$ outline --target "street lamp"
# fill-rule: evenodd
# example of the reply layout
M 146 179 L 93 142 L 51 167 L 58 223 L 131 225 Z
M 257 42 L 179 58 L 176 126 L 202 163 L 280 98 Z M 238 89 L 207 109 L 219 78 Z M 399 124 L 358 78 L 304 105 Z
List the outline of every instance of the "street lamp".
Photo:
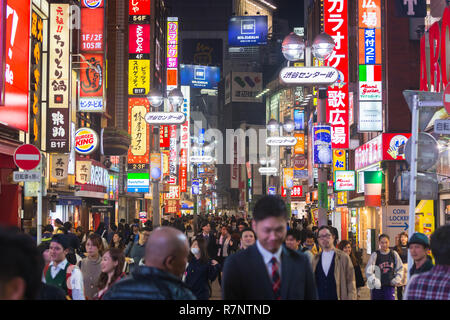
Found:
M 183 103 L 184 102 L 184 98 L 182 93 L 180 89 L 176 88 L 169 93 L 168 98 L 170 104 L 176 109 L 180 107 Z
M 325 33 L 318 34 L 313 42 L 311 49 L 312 49 L 312 54 L 318 59 L 322 61 L 326 60 L 332 55 L 335 45 L 334 39 L 329 35 Z M 283 54 L 288 61 L 293 61 L 300 60 L 303 54 L 305 47 L 304 43 L 301 37 L 295 36 L 292 33 L 285 37 L 283 42 L 282 49 Z M 326 124 L 326 100 L 327 96 L 326 87 L 321 86 L 319 90 L 318 109 L 317 108 L 318 118 L 318 122 L 322 124 Z M 319 193 L 321 192 L 323 187 L 327 188 L 327 168 L 323 166 L 319 166 Z M 327 206 L 323 203 L 319 201 L 319 226 L 327 224 Z M 312 96 L 308 95 L 304 100 L 305 100 L 301 105 L 307 105 Z M 289 188 L 288 190 L 288 198 L 290 195 Z M 271 127 L 272 131 L 275 127 Z
M 287 36 L 285 37 L 282 43 L 282 52 L 285 58 L 289 61 L 297 61 L 303 58 L 304 54 L 305 46 L 305 44 L 301 37 L 293 32 L 292 32 Z
M 159 179 L 152 180 L 152 184 L 153 182 L 152 195 L 153 227 L 156 228 L 160 226 L 161 215 L 160 214 L 159 182 Z M 153 107 L 155 112 L 162 105 L 164 101 L 164 97 L 162 93 L 156 89 L 152 89 L 147 97 L 149 104 Z M 180 89 L 177 88 L 172 90 L 169 94 L 168 99 L 170 104 L 174 110 L 170 111 L 176 111 L 182 104 L 184 100 L 183 94 Z M 160 129 L 159 125 L 153 125 L 153 153 L 160 153 Z

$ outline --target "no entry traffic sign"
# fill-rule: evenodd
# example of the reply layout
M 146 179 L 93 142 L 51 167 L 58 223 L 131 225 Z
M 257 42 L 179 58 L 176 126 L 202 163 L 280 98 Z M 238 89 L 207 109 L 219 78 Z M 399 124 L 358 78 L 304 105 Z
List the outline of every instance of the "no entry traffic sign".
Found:
M 38 148 L 34 146 L 29 144 L 25 144 L 17 148 L 14 154 L 14 161 L 17 166 L 21 169 L 26 170 L 32 170 L 36 168 L 39 164 L 41 160 L 41 154 Z

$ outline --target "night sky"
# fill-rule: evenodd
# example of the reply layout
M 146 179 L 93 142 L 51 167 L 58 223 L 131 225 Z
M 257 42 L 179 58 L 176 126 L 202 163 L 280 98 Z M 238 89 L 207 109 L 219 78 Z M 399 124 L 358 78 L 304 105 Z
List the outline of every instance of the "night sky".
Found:
M 277 8 L 276 12 L 280 18 L 288 20 L 290 29 L 297 27 L 304 26 L 303 22 L 304 16 L 304 0 L 275 0 Z

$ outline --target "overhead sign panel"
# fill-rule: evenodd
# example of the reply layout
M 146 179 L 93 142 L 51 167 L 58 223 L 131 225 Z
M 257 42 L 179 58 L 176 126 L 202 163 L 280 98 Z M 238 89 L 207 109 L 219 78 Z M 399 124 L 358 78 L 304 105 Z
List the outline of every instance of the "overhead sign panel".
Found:
M 262 45 L 267 44 L 268 26 L 268 16 L 237 16 L 233 17 L 229 20 L 229 27 L 228 31 L 229 45 L 231 47 L 254 46 Z
M 149 173 L 128 173 L 127 186 L 127 192 L 134 193 L 149 193 L 150 186 L 150 182 Z
M 262 73 L 246 72 L 231 72 L 231 102 L 262 102 L 262 97 L 256 98 L 257 95 L 262 91 L 263 81 Z
M 329 85 L 333 84 L 338 80 L 339 76 L 338 70 L 334 68 L 330 67 L 287 67 L 282 69 L 279 76 L 282 83 L 286 84 L 307 85 Z
M 195 88 L 210 89 L 217 89 L 220 81 L 220 67 L 212 67 L 196 65 L 184 65 L 182 64 L 180 69 L 181 81 L 181 86 L 190 86 Z

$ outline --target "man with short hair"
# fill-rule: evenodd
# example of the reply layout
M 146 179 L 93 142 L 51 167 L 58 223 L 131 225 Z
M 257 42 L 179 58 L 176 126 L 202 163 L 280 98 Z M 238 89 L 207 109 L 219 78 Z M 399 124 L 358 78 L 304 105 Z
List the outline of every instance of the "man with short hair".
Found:
M 425 234 L 421 233 L 414 233 L 411 237 L 407 244 L 410 254 L 414 261 L 412 268 L 410 270 L 410 276 L 426 272 L 432 269 L 434 265 L 431 258 L 427 254 L 430 247 L 429 240 Z
M 78 267 L 68 262 L 66 257 L 69 252 L 69 242 L 66 235 L 62 234 L 58 234 L 53 236 L 52 240 L 51 240 L 49 249 L 51 262 L 45 266 L 42 277 L 42 281 L 47 284 L 53 285 L 64 290 L 67 297 L 72 300 L 85 300 L 84 291 L 83 279 L 81 271 Z
M 201 224 L 201 228 L 202 232 L 197 236 L 204 238 L 207 244 L 207 250 L 209 258 L 214 259 L 217 257 L 218 249 L 217 239 L 211 229 L 212 229 L 211 226 L 210 222 L 206 221 Z
M 265 196 L 258 201 L 254 208 L 252 225 L 257 235 L 257 240 L 256 244 L 229 257 L 225 262 L 222 285 L 222 295 L 224 300 L 288 300 L 315 300 L 317 296 L 316 289 L 310 263 L 305 255 L 283 247 L 283 242 L 286 236 L 286 226 L 288 219 L 288 213 L 284 202 L 279 196 Z
M 430 271 L 415 275 L 410 279 L 405 291 L 404 298 L 406 300 L 450 300 L 450 225 L 445 225 L 440 227 L 431 235 L 430 244 L 431 250 L 435 260 L 436 264 Z
M 127 261 L 130 265 L 130 272 L 133 272 L 134 268 L 138 266 L 141 260 L 145 255 L 145 245 L 151 233 L 151 229 L 147 227 L 139 229 L 139 238 L 138 242 L 130 242 L 124 251 Z
M 180 280 L 185 271 L 189 249 L 187 238 L 182 232 L 171 227 L 159 227 L 152 232 L 145 246 L 145 265 L 135 268 L 130 277 L 118 282 L 110 288 L 103 298 L 103 300 L 195 300 L 195 297 L 185 284 Z
M 319 300 L 356 300 L 356 286 L 354 269 L 350 257 L 345 253 L 334 246 L 335 240 L 335 236 L 331 227 L 327 226 L 321 226 L 318 230 L 318 237 L 322 252 L 313 257 L 313 271 L 315 275 L 316 284 L 318 289 Z

